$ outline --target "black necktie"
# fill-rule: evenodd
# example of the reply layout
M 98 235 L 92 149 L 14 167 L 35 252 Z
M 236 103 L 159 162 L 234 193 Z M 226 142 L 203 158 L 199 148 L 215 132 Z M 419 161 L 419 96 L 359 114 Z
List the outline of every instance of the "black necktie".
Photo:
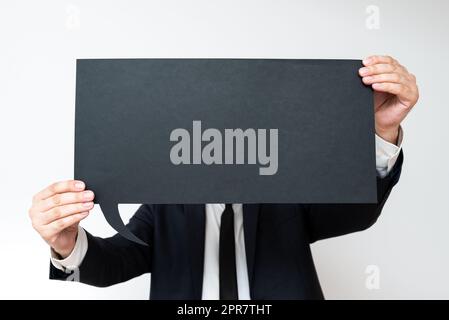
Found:
M 221 217 L 220 235 L 219 244 L 219 279 L 220 299 L 225 300 L 238 300 L 238 295 L 236 271 L 235 245 L 234 226 L 234 214 L 232 204 L 226 204 L 225 209 Z

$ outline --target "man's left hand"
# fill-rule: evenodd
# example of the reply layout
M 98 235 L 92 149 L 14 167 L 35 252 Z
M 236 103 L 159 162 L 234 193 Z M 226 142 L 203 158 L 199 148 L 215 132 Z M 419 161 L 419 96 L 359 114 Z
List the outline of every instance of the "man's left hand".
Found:
M 398 138 L 400 124 L 417 102 L 419 97 L 419 91 L 416 82 L 416 77 L 397 61 L 391 57 L 387 56 L 371 56 L 362 61 L 364 66 L 358 71 L 365 85 L 371 85 L 374 91 L 375 125 L 376 133 L 385 140 L 396 145 Z

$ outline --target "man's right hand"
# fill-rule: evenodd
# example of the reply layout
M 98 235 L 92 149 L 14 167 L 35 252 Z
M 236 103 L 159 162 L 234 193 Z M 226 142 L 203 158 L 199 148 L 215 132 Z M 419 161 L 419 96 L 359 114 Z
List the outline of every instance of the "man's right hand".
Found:
M 29 212 L 33 227 L 52 248 L 58 254 L 63 258 L 68 257 L 74 248 L 76 242 L 79 222 L 88 216 L 89 212 L 93 207 L 94 192 L 85 189 L 85 184 L 81 181 L 70 180 L 55 183 L 33 196 L 32 205 Z

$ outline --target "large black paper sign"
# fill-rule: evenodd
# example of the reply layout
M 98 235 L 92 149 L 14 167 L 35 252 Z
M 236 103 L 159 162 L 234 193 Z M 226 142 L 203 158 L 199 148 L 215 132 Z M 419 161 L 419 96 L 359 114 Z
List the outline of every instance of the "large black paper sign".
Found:
M 351 60 L 178 59 L 89 59 L 77 61 L 75 160 L 75 178 L 83 180 L 96 194 L 96 200 L 110 225 L 126 238 L 141 243 L 123 224 L 117 207 L 118 203 L 360 203 L 372 203 L 376 201 L 374 126 L 372 91 L 363 85 L 357 73 L 362 62 Z

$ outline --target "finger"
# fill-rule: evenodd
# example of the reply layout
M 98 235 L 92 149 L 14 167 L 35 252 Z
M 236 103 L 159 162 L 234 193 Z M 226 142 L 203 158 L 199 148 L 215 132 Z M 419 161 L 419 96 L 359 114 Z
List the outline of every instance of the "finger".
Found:
M 76 180 L 68 180 L 66 181 L 62 181 L 54 183 L 49 186 L 38 193 L 33 197 L 33 202 L 44 200 L 55 195 L 55 194 L 67 192 L 71 192 L 80 191 L 84 190 L 85 186 L 84 182 Z
M 409 79 L 407 78 L 403 75 L 399 73 L 385 73 L 387 74 L 382 74 L 370 76 L 363 77 L 363 79 L 362 79 L 365 84 L 370 85 L 376 83 L 382 83 L 386 82 L 395 83 L 400 83 L 406 85 L 409 83 Z
M 390 64 L 378 64 L 370 66 L 361 68 L 359 71 L 360 76 L 364 77 L 374 75 L 388 73 L 394 73 L 395 71 L 399 71 L 397 66 Z
M 41 235 L 46 239 L 50 239 L 65 229 L 79 222 L 88 216 L 89 212 L 83 212 L 81 213 L 76 214 L 60 219 L 59 219 L 45 226 L 41 227 Z
M 79 203 L 92 201 L 94 198 L 94 193 L 89 190 L 81 192 L 69 192 L 65 193 L 57 194 L 38 203 L 35 207 L 40 212 L 45 212 L 51 209 L 56 207 L 74 203 Z
M 391 83 L 385 82 L 387 83 L 376 83 L 372 85 L 373 89 L 376 91 L 389 93 L 397 96 L 401 102 L 405 103 L 407 105 L 413 98 L 411 93 L 412 93 L 408 87 L 402 84 L 395 83 Z
M 54 221 L 76 214 L 88 211 L 92 209 L 95 203 L 92 202 L 86 202 L 82 203 L 71 204 L 57 207 L 56 207 L 40 215 L 41 223 L 44 225 L 51 223 Z
M 363 60 L 363 65 L 367 67 L 370 66 L 377 64 L 386 64 L 399 65 L 399 64 L 395 59 L 390 56 L 374 55 L 372 56 L 370 56 Z

